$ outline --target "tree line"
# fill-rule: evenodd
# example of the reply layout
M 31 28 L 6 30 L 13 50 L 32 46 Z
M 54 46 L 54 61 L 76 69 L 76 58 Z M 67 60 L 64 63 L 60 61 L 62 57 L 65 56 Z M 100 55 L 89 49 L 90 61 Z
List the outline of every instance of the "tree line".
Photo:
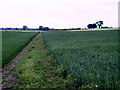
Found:
M 81 28 L 75 28 L 61 29 L 56 29 L 47 27 L 39 26 L 39 28 L 29 28 L 25 25 L 24 24 L 23 28 L 0 28 L 3 30 L 46 30 L 44 31 L 49 30 L 81 30 Z M 103 28 L 102 25 L 103 25 L 103 21 L 99 20 L 101 21 L 97 21 L 97 22 L 93 24 L 89 24 L 87 25 L 88 29 L 97 28 L 98 27 L 99 28 Z M 106 26 L 105 28 L 107 28 Z M 86 29 L 87 29 L 87 28 L 86 27 Z
M 103 21 L 99 21 L 93 24 L 88 24 L 87 26 L 89 29 L 94 28 L 98 28 L 96 27 L 101 28 L 103 24 Z

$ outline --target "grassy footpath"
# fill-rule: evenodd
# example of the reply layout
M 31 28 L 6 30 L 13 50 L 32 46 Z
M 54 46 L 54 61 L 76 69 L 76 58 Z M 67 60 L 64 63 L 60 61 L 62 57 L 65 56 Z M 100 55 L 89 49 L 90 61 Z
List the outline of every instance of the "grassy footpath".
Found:
M 71 87 L 70 84 L 71 84 L 73 80 L 71 79 L 70 75 L 67 75 L 66 72 L 62 66 L 58 65 L 54 62 L 52 61 L 52 57 L 49 55 L 47 50 L 45 49 L 43 39 L 42 33 L 41 33 L 37 35 L 25 49 L 24 48 L 25 53 L 18 56 L 20 58 L 19 63 L 15 64 L 17 65 L 9 70 L 12 72 L 16 72 L 13 74 L 19 78 L 18 83 L 6 84 L 5 87 L 9 87 L 24 88 L 66 88 Z M 4 76 L 4 82 L 8 82 L 6 78 L 10 77 L 10 74 L 6 73 Z

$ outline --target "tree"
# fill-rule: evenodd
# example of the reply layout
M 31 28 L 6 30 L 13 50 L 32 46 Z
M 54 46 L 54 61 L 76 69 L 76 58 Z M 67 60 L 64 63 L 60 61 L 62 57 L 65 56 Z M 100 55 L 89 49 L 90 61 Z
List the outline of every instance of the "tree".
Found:
M 39 30 L 43 30 L 45 28 L 43 26 L 39 26 Z
M 23 30 L 27 30 L 28 28 L 28 27 L 24 25 L 23 28 Z
M 44 27 L 44 30 L 49 30 L 49 27 Z
M 97 25 L 95 24 L 91 25 L 94 27 L 92 28 L 97 28 Z
M 90 28 L 97 28 L 97 26 L 94 22 L 94 24 L 88 24 L 87 27 Z
M 95 23 L 97 24 L 100 29 L 103 24 L 103 21 L 99 21 Z
M 88 24 L 87 27 L 89 28 L 93 28 L 93 25 L 92 24 Z

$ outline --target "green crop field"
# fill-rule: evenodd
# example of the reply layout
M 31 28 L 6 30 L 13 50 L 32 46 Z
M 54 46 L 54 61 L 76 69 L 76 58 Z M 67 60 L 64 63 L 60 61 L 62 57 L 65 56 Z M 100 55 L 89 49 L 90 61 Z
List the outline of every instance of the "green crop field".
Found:
M 97 88 L 95 87 L 104 88 L 120 88 L 120 77 L 119 72 L 120 68 L 119 61 L 119 56 L 120 48 L 118 47 L 119 43 L 118 44 L 120 30 L 114 29 L 116 30 L 97 30 L 93 29 L 95 30 L 80 30 L 74 31 L 76 30 L 64 31 L 46 31 L 41 33 L 37 35 L 38 31 L 5 31 L 1 31 L 0 34 L 0 48 L 2 48 L 1 52 L 0 52 L 2 60 L 2 64 L 3 68 L 7 64 L 22 50 L 28 51 L 27 52 L 23 52 L 20 56 L 21 57 L 18 63 L 13 67 L 8 66 L 7 71 L 5 69 L 3 72 L 3 86 L 7 87 L 11 87 L 34 88 L 60 87 L 67 88 Z M 18 82 L 16 82 L 14 77 L 18 78 Z M 32 42 L 28 45 L 27 44 L 32 40 Z M 23 49 L 26 45 L 28 46 L 23 50 Z M 15 58 L 14 62 L 17 61 Z M 36 36 L 34 39 L 32 37 Z M 12 82 L 12 84 L 8 83 Z M 9 78 L 10 80 L 7 79 Z
M 118 34 L 119 30 L 106 30 L 104 31 L 73 31 L 75 32 L 67 31 L 52 31 L 44 32 L 44 41 L 45 45 L 48 49 L 50 54 L 53 55 L 54 58 L 53 58 L 58 64 L 62 64 L 66 68 L 67 72 L 73 76 L 76 80 L 75 83 L 76 87 L 81 87 L 79 86 L 86 87 L 92 87 L 111 88 L 115 88 L 120 87 L 120 83 L 119 71 L 118 56 L 119 49 L 118 48 Z
M 3 68 L 8 62 L 9 64 L 9 61 L 15 57 L 23 48 L 24 46 L 28 44 L 31 40 L 37 33 L 38 32 L 20 32 L 6 31 L 7 32 L 2 32 L 2 64 Z

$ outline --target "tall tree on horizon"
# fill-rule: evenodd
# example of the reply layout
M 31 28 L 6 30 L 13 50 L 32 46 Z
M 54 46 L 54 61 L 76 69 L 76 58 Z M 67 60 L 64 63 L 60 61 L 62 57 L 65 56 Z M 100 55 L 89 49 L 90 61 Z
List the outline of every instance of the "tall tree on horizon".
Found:
M 100 29 L 103 24 L 103 21 L 99 20 L 101 21 L 96 22 L 96 26 L 97 24 Z

